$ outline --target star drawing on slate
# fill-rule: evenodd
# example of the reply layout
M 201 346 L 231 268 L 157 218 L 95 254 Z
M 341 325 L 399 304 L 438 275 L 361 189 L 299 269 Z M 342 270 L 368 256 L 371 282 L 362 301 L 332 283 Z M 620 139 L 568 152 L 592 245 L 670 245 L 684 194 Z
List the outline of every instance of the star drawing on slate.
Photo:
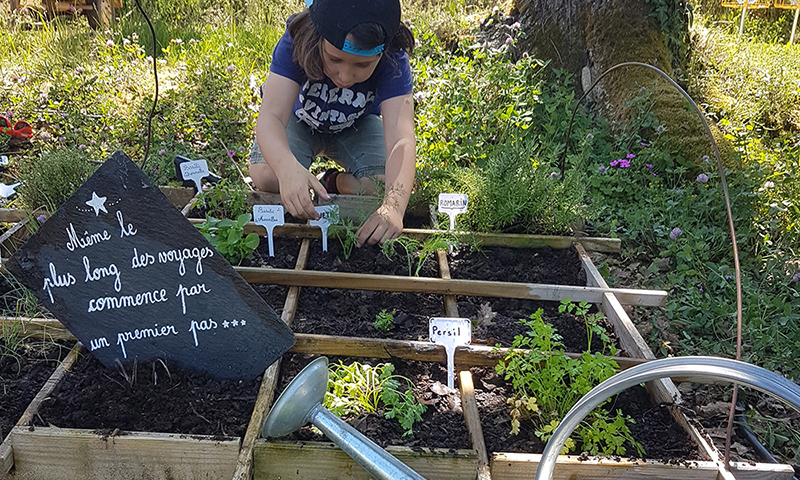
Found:
M 223 321 L 223 326 L 224 328 L 228 328 L 229 327 L 229 323 L 226 319 L 226 321 Z
M 236 327 L 239 325 L 239 321 L 234 319 L 232 322 L 233 326 Z
M 96 216 L 98 216 L 101 209 L 104 213 L 108 213 L 108 212 L 105 206 L 105 202 L 108 197 L 100 197 L 93 191 L 91 200 L 86 202 L 85 203 L 93 208 L 95 212 Z
M 241 326 L 245 326 L 246 324 L 246 320 L 242 319 L 240 323 L 241 323 Z

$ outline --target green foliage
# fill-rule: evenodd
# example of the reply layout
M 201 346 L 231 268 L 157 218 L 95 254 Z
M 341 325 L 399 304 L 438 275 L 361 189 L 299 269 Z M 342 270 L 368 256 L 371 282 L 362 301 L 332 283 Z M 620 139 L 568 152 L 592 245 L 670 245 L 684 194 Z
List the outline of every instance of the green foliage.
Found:
M 337 230 L 337 235 L 342 247 L 344 259 L 349 259 L 353 250 L 356 246 L 358 241 L 358 237 L 357 233 L 358 229 L 351 218 L 341 218 L 340 221 L 342 228 Z
M 19 180 L 24 183 L 18 189 L 24 205 L 32 210 L 43 207 L 53 213 L 90 177 L 97 167 L 89 159 L 87 155 L 76 150 L 62 148 L 45 152 L 38 158 L 32 157 L 25 157 L 20 165 Z
M 496 367 L 497 372 L 512 383 L 514 395 L 508 400 L 512 407 L 512 434 L 518 433 L 521 420 L 531 419 L 538 434 L 545 442 L 552 435 L 552 431 L 576 402 L 598 384 L 618 372 L 619 368 L 616 362 L 600 353 L 592 354 L 587 351 L 583 353 L 580 359 L 572 359 L 566 356 L 559 336 L 554 328 L 542 320 L 542 310 L 540 309 L 528 318 L 519 321 L 529 327 L 531 331 L 516 337 L 507 355 Z M 630 421 L 619 412 L 612 414 L 598 408 L 585 418 L 579 435 L 583 450 L 598 452 L 603 455 L 624 454 L 626 449 L 621 445 L 626 441 L 634 445 L 639 455 L 643 454 L 640 445 L 633 440 L 625 422 Z M 592 315 L 586 315 L 588 310 L 585 304 L 576 306 L 569 303 L 562 303 L 563 308 L 583 315 L 588 324 L 595 321 Z M 597 431 L 603 426 L 614 425 L 614 430 L 601 433 Z M 613 345 L 607 345 L 607 349 L 612 356 L 616 353 Z
M 217 183 L 211 185 L 209 189 L 199 194 L 196 205 L 205 207 L 208 216 L 216 218 L 238 218 L 242 215 L 248 213 L 249 209 L 247 205 L 247 191 L 243 183 L 239 182 L 234 178 L 224 178 Z
M 383 407 L 385 418 L 396 419 L 405 431 L 404 435 L 409 436 L 413 434 L 413 424 L 421 420 L 421 416 L 426 411 L 426 406 L 418 401 L 414 394 L 412 382 L 406 378 L 393 373 L 395 368 L 391 363 L 379 364 L 374 367 L 357 362 L 348 365 L 340 364 L 329 364 L 328 389 L 322 404 L 337 416 L 355 415 L 364 412 L 376 413 Z
M 687 58 L 689 50 L 689 26 L 693 17 L 693 9 L 692 4 L 684 0 L 646 0 L 646 3 L 650 5 L 652 10 L 650 15 L 658 20 L 661 30 L 667 38 L 667 43 L 674 63 L 678 66 L 682 66 Z
M 394 315 L 395 311 L 389 312 L 385 309 L 377 314 L 375 319 L 374 326 L 376 329 L 384 332 L 388 332 L 394 329 Z
M 236 220 L 225 219 L 219 220 L 208 216 L 204 222 L 196 225 L 203 235 L 220 254 L 224 256 L 231 265 L 239 265 L 243 260 L 252 258 L 253 251 L 258 247 L 260 240 L 256 233 L 251 233 L 245 236 L 243 227 L 252 220 L 252 215 L 247 212 L 238 216 Z

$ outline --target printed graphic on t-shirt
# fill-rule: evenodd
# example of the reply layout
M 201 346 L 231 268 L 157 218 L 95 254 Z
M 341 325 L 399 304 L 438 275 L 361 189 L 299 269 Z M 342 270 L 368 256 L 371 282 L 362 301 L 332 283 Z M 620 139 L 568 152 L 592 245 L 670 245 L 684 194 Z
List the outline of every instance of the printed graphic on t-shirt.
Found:
M 302 86 L 298 99 L 295 103 L 295 115 L 315 130 L 327 132 L 338 132 L 350 126 L 368 110 L 375 98 L 375 93 L 364 84 L 357 84 L 352 88 L 341 88 L 330 85 L 326 82 L 307 80 Z

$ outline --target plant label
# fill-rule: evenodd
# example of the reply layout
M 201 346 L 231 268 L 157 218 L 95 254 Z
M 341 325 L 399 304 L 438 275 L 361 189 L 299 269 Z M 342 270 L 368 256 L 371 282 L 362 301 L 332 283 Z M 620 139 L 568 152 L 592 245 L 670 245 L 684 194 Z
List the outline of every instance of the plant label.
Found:
M 340 222 L 339 209 L 339 205 L 326 205 L 324 206 L 318 206 L 314 209 L 319 213 L 320 217 L 318 220 L 310 220 L 309 224 L 313 226 L 319 226 L 322 231 L 322 250 L 327 253 L 327 231 L 330 225 L 336 224 Z
M 207 162 L 205 159 L 199 159 L 197 160 L 184 162 L 180 164 L 180 168 L 183 179 L 193 181 L 195 184 L 198 192 L 202 192 L 201 180 L 210 174 Z
M 282 205 L 253 205 L 253 220 L 256 225 L 262 226 L 266 229 L 268 238 L 269 252 L 270 257 L 274 257 L 274 251 L 273 230 L 275 226 L 280 226 L 284 225 L 284 210 Z
M 448 214 L 450 221 L 450 231 L 455 230 L 455 221 L 456 215 L 467 212 L 468 202 L 468 197 L 466 194 L 440 193 L 438 199 L 438 212 Z
M 448 388 L 454 388 L 454 354 L 457 346 L 471 344 L 471 323 L 469 319 L 461 318 L 434 318 L 429 319 L 429 338 L 432 343 L 444 345 L 447 354 L 448 384 Z
M 5 167 L 9 165 L 9 158 L 5 155 L 0 155 L 0 167 Z
M 138 360 L 161 359 L 168 363 L 204 371 L 221 378 L 252 378 L 259 375 L 294 344 L 293 334 L 275 313 L 132 161 L 123 152 L 115 152 L 6 263 L 7 269 L 106 366 Z
M 5 183 L 0 183 L 0 197 L 7 198 L 15 194 L 16 193 L 15 188 L 21 185 L 21 182 L 19 182 L 9 185 L 3 184 Z

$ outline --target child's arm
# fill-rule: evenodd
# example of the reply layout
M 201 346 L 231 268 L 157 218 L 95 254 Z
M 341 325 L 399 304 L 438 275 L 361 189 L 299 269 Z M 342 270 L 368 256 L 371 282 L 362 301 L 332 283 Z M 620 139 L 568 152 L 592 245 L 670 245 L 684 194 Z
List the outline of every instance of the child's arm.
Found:
M 400 236 L 403 228 L 403 219 L 414 183 L 416 158 L 415 153 L 414 108 L 412 95 L 408 94 L 387 99 L 381 105 L 387 156 L 385 171 L 385 194 L 383 202 L 374 215 L 363 224 L 358 233 L 358 245 L 380 243 Z
M 283 206 L 293 217 L 316 219 L 320 218 L 314 208 L 309 191 L 313 190 L 324 199 L 329 199 L 326 189 L 308 170 L 299 163 L 290 150 L 286 133 L 287 124 L 291 117 L 294 103 L 299 93 L 300 87 L 296 82 L 288 78 L 272 73 L 264 84 L 262 100 L 256 127 L 256 136 L 258 144 L 266 163 L 256 163 L 250 165 L 250 174 L 256 187 L 260 190 L 279 192 Z

